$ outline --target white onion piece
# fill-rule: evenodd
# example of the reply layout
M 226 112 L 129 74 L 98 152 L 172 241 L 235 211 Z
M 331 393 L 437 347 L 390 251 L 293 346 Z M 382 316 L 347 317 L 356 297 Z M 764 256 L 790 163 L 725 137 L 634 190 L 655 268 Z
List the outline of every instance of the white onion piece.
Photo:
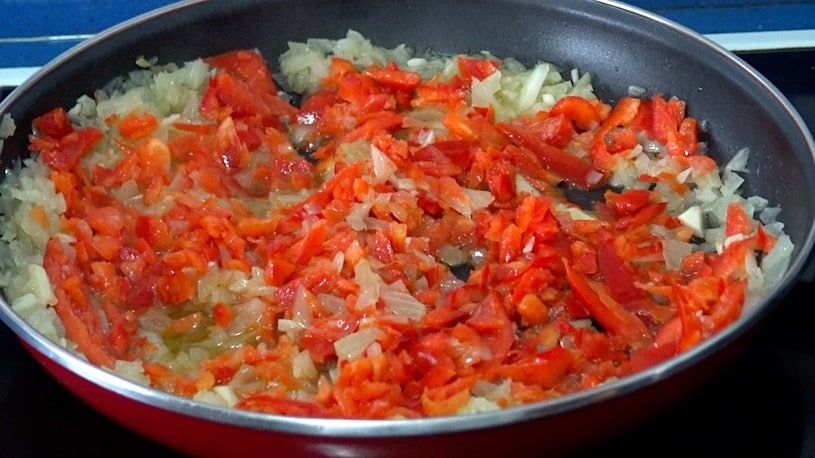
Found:
M 373 165 L 374 176 L 376 179 L 376 183 L 383 183 L 387 181 L 399 167 L 383 152 L 372 144 L 370 148 L 372 167 Z
M 354 266 L 354 281 L 360 288 L 360 292 L 355 305 L 355 310 L 362 310 L 368 307 L 376 304 L 380 297 L 380 291 L 384 288 L 385 284 L 381 277 L 376 273 L 372 271 L 371 267 L 367 259 L 363 258 Z
M 334 342 L 334 348 L 340 361 L 347 360 L 352 361 L 360 357 L 370 345 L 376 341 L 380 336 L 384 335 L 383 331 L 374 327 L 359 330 L 353 333 L 343 337 Z
M 662 244 L 663 250 L 662 254 L 665 262 L 665 268 L 673 270 L 677 270 L 680 268 L 682 259 L 691 253 L 693 249 L 691 244 L 671 239 L 663 239 Z
M 471 105 L 474 107 L 488 107 L 495 104 L 495 94 L 501 87 L 501 71 L 496 71 L 483 80 L 475 80 L 474 78 L 471 88 Z
M 404 316 L 414 320 L 420 320 L 426 314 L 427 310 L 425 304 L 420 301 L 410 294 L 405 292 L 388 289 L 382 292 L 381 297 L 387 309 L 397 315 Z
M 725 171 L 742 172 L 748 172 L 747 166 L 750 152 L 749 148 L 745 147 L 738 151 L 730 161 L 724 167 Z
M 314 364 L 309 352 L 305 350 L 295 356 L 292 361 L 293 377 L 300 379 L 315 379 L 319 376 L 319 372 Z
M 470 206 L 472 210 L 477 210 L 482 209 L 487 207 L 494 201 L 495 197 L 491 192 L 482 190 L 477 190 L 466 188 L 461 188 L 465 195 L 466 194 L 470 201 Z
M 550 66 L 548 63 L 540 63 L 528 74 L 516 101 L 516 108 L 520 113 L 531 107 L 537 100 L 545 79 L 549 72 Z
M 761 265 L 765 279 L 765 285 L 775 285 L 780 281 L 787 269 L 790 262 L 794 247 L 793 243 L 788 235 L 784 234 L 778 238 L 772 250 L 762 260 Z

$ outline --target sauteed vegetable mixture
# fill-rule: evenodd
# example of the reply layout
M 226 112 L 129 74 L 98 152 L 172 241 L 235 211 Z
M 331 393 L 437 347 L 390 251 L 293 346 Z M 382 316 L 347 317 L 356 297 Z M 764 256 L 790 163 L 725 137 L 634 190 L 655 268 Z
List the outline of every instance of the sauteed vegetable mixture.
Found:
M 354 31 L 342 39 L 293 43 L 280 60 L 281 75 L 274 75 L 260 53 L 242 49 L 177 66 L 141 61 L 139 70 L 80 100 L 70 111 L 58 107 L 34 120 L 30 144 L 33 157 L 8 173 L 3 184 L 3 286 L 15 310 L 41 331 L 97 364 L 160 390 L 214 404 L 277 414 L 353 418 L 408 418 L 479 412 L 554 398 L 632 374 L 686 351 L 739 318 L 743 309 L 779 280 L 793 247 L 767 200 L 739 195 L 749 153 L 745 149 L 724 166 L 714 163 L 683 100 L 666 94 L 643 95 L 640 87 L 610 105 L 593 96 L 590 77 L 574 70 L 565 79 L 553 64 L 529 65 L 488 55 L 419 56 L 405 47 L 379 49 Z

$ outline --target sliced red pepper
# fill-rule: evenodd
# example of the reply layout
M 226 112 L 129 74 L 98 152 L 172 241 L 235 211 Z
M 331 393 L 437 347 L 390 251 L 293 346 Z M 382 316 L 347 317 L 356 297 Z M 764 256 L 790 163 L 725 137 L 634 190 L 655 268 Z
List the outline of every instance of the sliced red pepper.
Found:
M 608 290 L 611 297 L 615 300 L 624 304 L 628 302 L 643 298 L 642 293 L 636 286 L 632 275 L 626 267 L 625 262 L 616 250 L 613 238 L 608 236 L 601 241 L 598 250 L 598 262 L 603 276 L 603 280 Z
M 745 235 L 749 235 L 752 231 L 752 219 L 746 212 L 743 206 L 738 202 L 733 202 L 728 205 L 726 212 L 725 229 L 725 236 L 730 237 L 738 234 Z
M 497 127 L 511 138 L 518 145 L 534 153 L 544 168 L 559 176 L 566 181 L 584 189 L 590 189 L 602 185 L 606 177 L 606 173 L 598 169 L 588 161 L 577 157 L 558 148 L 547 144 L 524 129 L 507 124 L 501 124 Z
M 362 74 L 371 78 L 378 83 L 396 88 L 400 90 L 410 90 L 414 89 L 420 85 L 422 80 L 418 73 L 402 70 L 390 68 L 386 68 L 368 67 Z
M 580 131 L 587 131 L 599 125 L 601 118 L 600 112 L 598 112 L 593 103 L 584 98 L 577 96 L 566 96 L 557 101 L 550 111 L 550 116 L 557 116 L 561 115 L 576 126 Z
M 457 57 L 457 64 L 462 78 L 466 81 L 468 81 L 474 78 L 480 81 L 485 79 L 499 69 L 500 63 L 490 59 L 481 59 L 461 55 Z
M 154 116 L 148 113 L 139 113 L 132 112 L 119 122 L 118 127 L 118 131 L 123 138 L 130 140 L 136 140 L 147 136 L 153 133 L 159 125 L 159 120 Z
M 527 356 L 518 361 L 501 365 L 497 372 L 500 376 L 518 382 L 538 385 L 544 388 L 552 388 L 567 374 L 573 363 L 575 357 L 567 350 L 560 346 L 556 346 L 533 355 Z
M 73 169 L 79 162 L 82 157 L 91 152 L 97 143 L 103 139 L 104 135 L 99 129 L 93 127 L 84 127 L 73 131 L 59 139 L 52 149 L 47 149 L 40 151 L 42 157 L 45 163 L 54 170 L 65 171 Z
M 45 137 L 49 137 L 53 139 L 60 139 L 69 134 L 74 130 L 66 113 L 63 108 L 58 107 L 45 114 L 38 117 L 31 122 L 35 130 L 35 135 Z
M 622 337 L 635 349 L 639 349 L 649 345 L 652 339 L 650 331 L 640 319 L 626 310 L 609 296 L 601 295 L 594 289 L 586 278 L 576 272 L 566 264 L 565 267 L 570 287 L 573 294 L 582 303 L 593 318 L 610 334 Z

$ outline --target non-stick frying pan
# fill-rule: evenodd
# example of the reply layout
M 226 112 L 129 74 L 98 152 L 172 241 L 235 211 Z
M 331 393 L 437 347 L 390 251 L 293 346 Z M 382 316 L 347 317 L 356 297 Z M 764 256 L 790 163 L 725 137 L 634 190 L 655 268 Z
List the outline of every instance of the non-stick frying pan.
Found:
M 132 68 L 139 56 L 157 57 L 160 62 L 184 61 L 237 48 L 258 48 L 272 63 L 290 40 L 302 41 L 310 37 L 340 38 L 351 28 L 385 47 L 405 43 L 417 49 L 452 53 L 488 50 L 497 56 L 513 56 L 530 64 L 540 59 L 592 74 L 598 96 L 609 102 L 627 94 L 631 85 L 647 88 L 648 94 L 676 95 L 688 102 L 690 114 L 705 123 L 704 137 L 717 161 L 725 161 L 746 145 L 753 151 L 745 193 L 762 195 L 783 208 L 781 217 L 796 247 L 789 271 L 774 290 L 727 329 L 688 352 L 638 374 L 587 391 L 538 404 L 470 416 L 409 420 L 368 421 L 279 417 L 208 406 L 138 386 L 87 363 L 37 333 L 0 300 L 0 316 L 48 371 L 86 402 L 128 428 L 171 447 L 196 456 L 315 455 L 348 456 L 515 456 L 521 454 L 557 454 L 607 435 L 644 418 L 701 383 L 718 364 L 738 350 L 796 282 L 803 281 L 815 231 L 815 199 L 808 198 L 815 175 L 815 145 L 809 131 L 786 99 L 764 78 L 738 58 L 695 33 L 642 10 L 611 1 L 485 0 L 459 1 L 426 0 L 408 1 L 239 0 L 235 1 L 196 1 L 170 6 L 107 30 L 54 60 L 16 90 L 0 105 L 0 112 L 12 115 L 19 129 L 6 143 L 1 157 L 4 168 L 25 154 L 31 119 L 57 105 L 72 106 L 77 98 Z

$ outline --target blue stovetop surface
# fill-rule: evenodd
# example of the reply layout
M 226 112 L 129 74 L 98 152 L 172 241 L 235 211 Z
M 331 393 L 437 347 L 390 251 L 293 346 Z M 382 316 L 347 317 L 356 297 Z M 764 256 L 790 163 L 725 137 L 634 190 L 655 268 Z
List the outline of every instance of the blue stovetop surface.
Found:
M 112 0 L 0 0 L 0 68 L 40 66 L 90 35 L 141 13 L 170 4 L 173 0 L 145 0 L 124 2 Z M 802 30 L 811 31 L 815 40 L 815 0 L 628 0 L 630 4 L 644 8 L 705 34 Z

